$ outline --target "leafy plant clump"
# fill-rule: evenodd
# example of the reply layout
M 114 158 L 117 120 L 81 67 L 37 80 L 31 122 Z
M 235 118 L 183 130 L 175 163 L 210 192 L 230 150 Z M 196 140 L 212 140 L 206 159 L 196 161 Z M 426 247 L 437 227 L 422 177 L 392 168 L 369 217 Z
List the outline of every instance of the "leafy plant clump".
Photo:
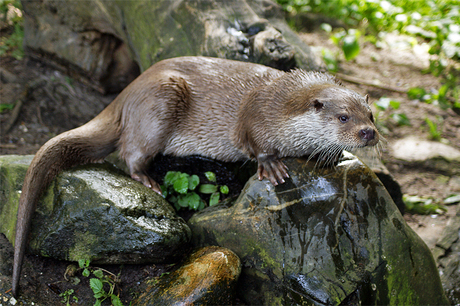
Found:
M 389 130 L 387 124 L 391 121 L 395 123 L 399 126 L 405 126 L 403 125 L 409 126 L 411 125 L 410 121 L 406 114 L 397 112 L 400 106 L 400 102 L 391 99 L 386 97 L 381 97 L 378 101 L 374 103 L 378 112 L 375 113 L 376 123 L 378 126 L 380 131 L 384 134 L 388 134 Z M 391 111 L 391 114 L 386 114 Z
M 406 195 L 403 195 L 403 199 L 406 208 L 408 212 L 427 215 L 428 214 L 441 214 L 447 211 L 446 207 L 436 201 L 432 198 Z
M 15 59 L 20 60 L 24 57 L 23 42 L 24 37 L 23 20 L 22 6 L 19 0 L 2 0 L 0 3 L 0 22 L 2 23 L 2 27 L 5 25 L 12 29 L 10 34 L 0 38 L 0 56 L 9 55 L 13 56 Z
M 163 195 L 169 202 L 173 203 L 174 207 L 178 210 L 182 208 L 187 208 L 193 210 L 202 210 L 206 205 L 205 201 L 200 197 L 199 193 L 210 196 L 208 206 L 212 206 L 218 203 L 221 194 L 228 194 L 229 190 L 225 184 L 220 186 L 216 184 L 216 175 L 212 172 L 205 172 L 204 174 L 209 183 L 204 184 L 200 184 L 200 178 L 196 175 L 189 175 L 189 174 L 176 171 L 168 171 L 165 176 L 164 183 L 161 187 Z
M 114 293 L 116 285 L 119 283 L 119 277 L 108 271 L 100 268 L 92 268 L 89 266 L 90 262 L 89 260 L 80 259 L 78 262 L 80 269 L 83 269 L 82 274 L 84 277 L 88 277 L 92 274 L 96 277 L 90 279 L 90 286 L 94 294 L 96 301 L 94 306 L 100 306 L 105 299 L 110 299 L 113 306 L 123 306 L 123 305 L 119 297 Z M 107 292 L 103 287 L 108 287 Z
M 63 303 L 67 304 L 65 305 L 68 306 L 72 305 L 70 303 L 71 296 L 75 303 L 78 303 L 78 297 L 74 296 L 74 291 L 73 289 L 69 289 L 64 292 L 60 293 L 59 296 L 63 298 L 62 303 Z

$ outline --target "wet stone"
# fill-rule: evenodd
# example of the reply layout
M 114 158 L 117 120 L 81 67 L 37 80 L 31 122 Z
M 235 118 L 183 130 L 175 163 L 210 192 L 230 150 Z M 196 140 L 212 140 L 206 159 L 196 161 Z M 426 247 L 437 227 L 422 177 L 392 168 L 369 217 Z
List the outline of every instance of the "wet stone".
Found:
M 160 306 L 167 305 L 231 305 L 234 299 L 234 291 L 237 280 L 241 270 L 239 258 L 231 251 L 221 247 L 212 246 L 199 249 L 187 258 L 183 264 L 176 270 L 159 278 L 148 281 L 147 287 L 139 297 L 132 302 L 132 305 L 156 305 Z
M 32 221 L 28 252 L 57 259 L 75 261 L 82 259 L 89 259 L 94 263 L 114 264 L 151 262 L 156 263 L 172 262 L 183 255 L 181 251 L 188 246 L 191 236 L 190 229 L 182 218 L 178 217 L 171 205 L 156 193 L 128 177 L 110 164 L 104 164 L 79 167 L 60 173 L 41 198 Z M 0 156 L 1 200 L 0 208 L 1 216 L 0 229 L 10 241 L 14 241 L 17 205 L 25 172 L 31 160 L 31 156 Z
M 189 221 L 195 246 L 217 245 L 231 249 L 240 257 L 243 267 L 237 290 L 240 298 L 247 304 L 282 305 L 309 305 L 374 304 L 409 305 L 447 304 L 433 257 L 425 244 L 405 222 L 385 188 L 370 169 L 351 154 L 345 154 L 343 159 L 334 167 L 325 168 L 315 167 L 315 163 L 299 159 L 284 159 L 292 177 L 284 184 L 274 187 L 267 181 L 259 181 L 254 177 L 248 182 L 238 199 L 231 205 L 217 205 L 195 214 Z

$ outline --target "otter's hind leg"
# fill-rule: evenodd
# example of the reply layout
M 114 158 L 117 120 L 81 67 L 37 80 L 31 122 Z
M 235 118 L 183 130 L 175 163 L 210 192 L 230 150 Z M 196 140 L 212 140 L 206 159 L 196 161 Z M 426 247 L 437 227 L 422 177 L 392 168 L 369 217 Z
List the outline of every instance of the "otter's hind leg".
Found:
M 147 171 L 149 163 L 159 152 L 162 152 L 168 133 L 163 129 L 159 129 L 157 122 L 153 121 L 149 126 L 142 126 L 129 136 L 128 133 L 122 135 L 120 142 L 120 155 L 125 161 L 128 167 L 130 174 L 133 179 L 142 183 L 142 184 L 160 194 L 161 194 L 161 188 L 157 182 L 147 174 Z
M 148 152 L 151 154 L 142 154 L 141 152 L 137 152 L 133 154 L 125 154 L 125 159 L 132 178 L 137 181 L 140 182 L 147 187 L 153 190 L 161 195 L 161 189 L 158 183 L 149 176 L 147 172 L 147 168 L 150 160 L 155 156 L 157 152 Z

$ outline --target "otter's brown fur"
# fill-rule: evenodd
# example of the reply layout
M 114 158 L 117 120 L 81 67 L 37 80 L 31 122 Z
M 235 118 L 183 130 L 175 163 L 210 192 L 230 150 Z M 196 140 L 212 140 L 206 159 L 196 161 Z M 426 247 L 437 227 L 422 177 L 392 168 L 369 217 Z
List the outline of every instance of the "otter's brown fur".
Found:
M 367 99 L 343 87 L 330 75 L 299 70 L 284 72 L 260 65 L 214 58 L 198 57 L 181 57 L 158 62 L 133 81 L 105 110 L 87 124 L 59 135 L 47 142 L 37 153 L 27 171 L 19 203 L 13 270 L 13 294 L 17 295 L 20 272 L 32 215 L 41 194 L 58 172 L 75 165 L 100 161 L 112 151 L 119 149 L 121 157 L 125 160 L 133 178 L 158 192 L 160 187 L 146 174 L 147 162 L 159 152 L 180 156 L 197 154 L 225 161 L 255 159 L 259 162 L 258 179 L 268 178 L 275 186 L 289 176 L 280 158 L 290 156 L 319 155 L 326 159 L 333 158 L 347 148 L 362 147 L 377 144 L 379 136 L 374 125 Z

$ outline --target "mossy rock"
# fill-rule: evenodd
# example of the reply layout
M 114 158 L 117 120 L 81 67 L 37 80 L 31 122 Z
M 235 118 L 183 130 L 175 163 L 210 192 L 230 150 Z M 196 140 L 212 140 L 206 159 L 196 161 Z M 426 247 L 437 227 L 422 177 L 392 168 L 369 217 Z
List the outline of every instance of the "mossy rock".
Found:
M 75 261 L 82 259 L 89 259 L 93 262 L 114 264 L 151 262 L 155 263 L 172 262 L 183 255 L 182 250 L 187 247 L 191 236 L 191 232 L 184 220 L 177 216 L 173 208 L 159 195 L 128 177 L 109 163 L 98 165 L 88 165 L 60 173 L 44 193 L 34 214 L 31 229 L 28 252 L 57 259 Z M 0 214 L 1 212 L 0 229 L 13 244 L 14 239 L 18 199 L 27 167 L 31 160 L 31 156 L 0 156 L 1 197 Z

